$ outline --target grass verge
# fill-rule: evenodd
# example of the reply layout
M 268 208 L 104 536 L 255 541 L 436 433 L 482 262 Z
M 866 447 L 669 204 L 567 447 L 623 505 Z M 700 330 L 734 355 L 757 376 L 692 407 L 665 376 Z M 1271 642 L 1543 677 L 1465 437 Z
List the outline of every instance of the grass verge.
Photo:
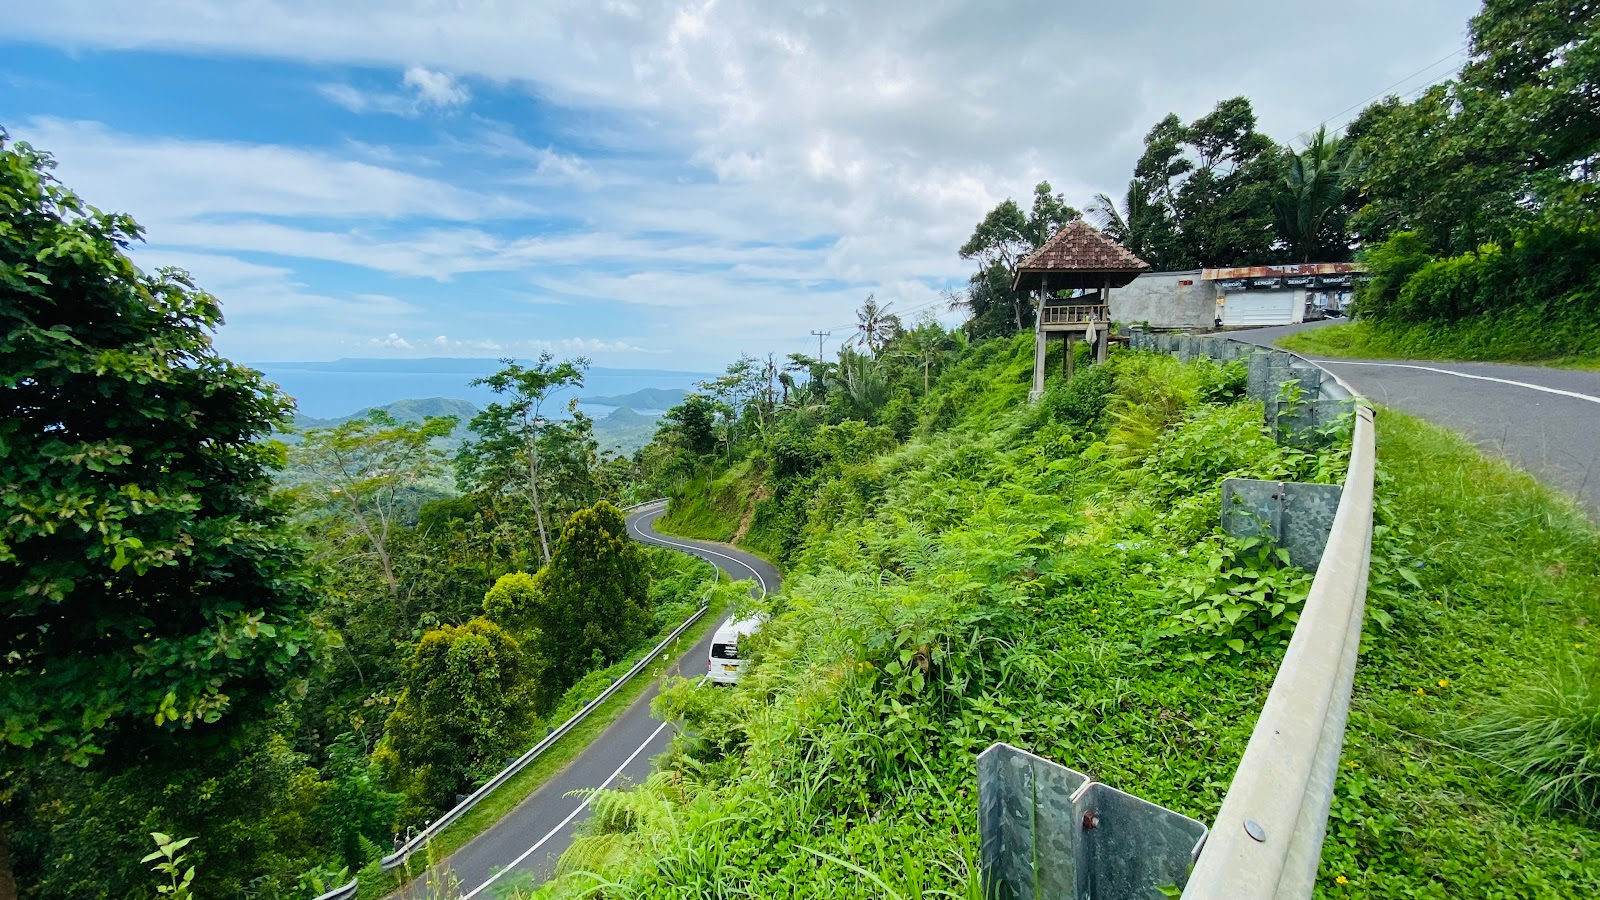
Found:
M 760 481 L 749 460 L 742 460 L 711 479 L 697 478 L 672 495 L 666 513 L 657 520 L 657 526 L 666 533 L 684 537 L 728 543 L 738 532 L 741 522 L 750 512 Z
M 1449 325 L 1390 325 L 1361 321 L 1336 325 L 1290 334 L 1276 341 L 1279 347 L 1301 353 L 1344 358 L 1506 362 L 1567 368 L 1600 369 L 1600 333 L 1590 325 L 1583 326 L 1486 318 Z M 1565 335 L 1575 329 L 1583 334 Z
M 1600 833 L 1576 811 L 1547 812 L 1522 801 L 1527 778 L 1472 735 L 1491 733 L 1508 742 L 1522 726 L 1502 713 L 1508 700 L 1557 686 L 1575 668 L 1592 667 L 1600 636 L 1600 536 L 1575 503 L 1498 459 L 1486 458 L 1458 434 L 1387 409 L 1379 414 L 1380 503 L 1369 603 L 1393 616 L 1387 629 L 1369 615 L 1340 773 L 1323 854 L 1320 897 L 1600 897 Z M 1591 753 L 1600 752 L 1600 729 L 1585 737 Z
M 377 900 L 398 890 L 412 880 L 426 874 L 429 861 L 442 861 L 498 822 L 581 753 L 662 676 L 662 669 L 650 668 L 641 673 L 601 704 L 587 717 L 520 772 L 440 834 L 412 864 L 416 867 L 409 872 L 404 868 L 388 873 L 379 872 L 375 863 L 361 872 L 357 900 Z M 718 624 L 727 605 L 727 599 L 719 591 L 712 593 L 712 601 L 705 614 L 667 649 L 668 658 L 674 661 Z M 659 641 L 655 639 L 613 667 L 620 673 L 627 670 Z M 719 578 L 726 583 L 726 573 Z

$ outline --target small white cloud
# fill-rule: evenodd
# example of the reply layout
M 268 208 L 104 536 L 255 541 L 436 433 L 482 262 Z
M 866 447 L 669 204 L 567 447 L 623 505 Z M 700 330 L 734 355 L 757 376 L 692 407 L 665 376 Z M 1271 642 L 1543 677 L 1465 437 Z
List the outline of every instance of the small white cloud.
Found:
M 538 342 L 545 348 L 553 351 L 558 349 L 575 352 L 607 352 L 642 351 L 644 348 L 621 341 L 607 341 L 595 338 L 568 338 L 555 342 Z
M 429 108 L 442 110 L 463 105 L 470 99 L 470 93 L 457 79 L 447 73 L 432 70 L 419 66 L 411 66 L 405 70 L 401 84 L 407 91 L 398 92 L 380 91 L 367 91 L 348 84 L 338 83 L 318 85 L 317 90 L 326 99 L 354 113 L 382 113 L 408 118 L 416 117 Z
M 452 76 L 447 73 L 432 70 L 419 66 L 411 66 L 405 72 L 402 85 L 415 89 L 420 102 L 438 107 L 448 107 L 464 104 L 470 97 L 469 92 Z
M 386 336 L 382 338 L 373 338 L 368 342 L 373 346 L 388 349 L 408 350 L 412 349 L 412 344 L 395 332 L 391 332 Z

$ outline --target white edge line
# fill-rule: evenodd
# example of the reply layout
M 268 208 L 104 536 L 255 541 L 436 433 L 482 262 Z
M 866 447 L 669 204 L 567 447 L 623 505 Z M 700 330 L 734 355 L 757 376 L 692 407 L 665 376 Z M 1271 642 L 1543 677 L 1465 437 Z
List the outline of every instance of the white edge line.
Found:
M 671 723 L 663 721 L 646 741 L 633 751 L 627 758 L 603 783 L 588 794 L 580 805 L 576 808 L 558 825 L 512 861 L 470 892 L 464 895 L 460 900 L 470 900 L 512 870 L 539 849 L 590 805 L 598 792 L 606 789 L 655 739 Z
M 1323 365 L 1327 364 L 1357 366 L 1387 367 L 1418 370 L 1515 386 L 1600 404 L 1600 397 L 1518 381 L 1412 364 L 1402 364 L 1375 362 L 1359 362 L 1325 359 L 1318 359 L 1317 363 Z
M 746 562 L 735 557 L 699 546 L 672 541 L 652 532 L 647 532 L 640 528 L 635 535 L 646 543 L 656 543 L 698 553 L 706 553 L 735 563 L 750 571 L 755 577 L 761 587 L 763 596 L 767 596 L 769 592 L 768 586 L 760 572 L 753 566 Z

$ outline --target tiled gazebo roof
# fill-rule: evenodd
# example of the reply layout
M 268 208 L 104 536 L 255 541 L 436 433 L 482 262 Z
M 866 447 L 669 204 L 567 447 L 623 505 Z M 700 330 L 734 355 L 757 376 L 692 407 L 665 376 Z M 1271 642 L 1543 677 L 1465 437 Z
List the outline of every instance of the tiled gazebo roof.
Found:
M 1122 287 L 1149 268 L 1148 264 L 1098 229 L 1080 218 L 1063 227 L 1019 264 L 1015 284 L 1018 289 L 1038 287 L 1047 275 L 1049 289 L 1098 288 L 1102 286 Z

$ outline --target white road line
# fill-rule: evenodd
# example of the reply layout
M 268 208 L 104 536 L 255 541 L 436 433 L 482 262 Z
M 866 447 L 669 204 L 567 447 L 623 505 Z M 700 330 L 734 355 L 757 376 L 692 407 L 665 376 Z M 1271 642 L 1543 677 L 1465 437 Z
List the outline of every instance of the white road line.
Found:
M 635 536 L 645 543 L 656 543 L 661 545 L 674 547 L 697 553 L 706 553 L 736 563 L 751 572 L 755 577 L 761 588 L 763 597 L 769 594 L 769 588 L 763 576 L 757 569 L 746 562 L 735 557 L 699 546 L 676 542 L 662 537 L 652 532 L 647 533 L 641 525 L 634 532 Z M 636 522 L 645 522 L 644 517 L 640 517 Z
M 470 900 L 512 870 L 540 848 L 567 825 L 591 804 L 597 791 L 606 789 L 638 755 L 646 749 L 669 723 L 663 722 L 600 786 L 586 796 L 581 804 L 575 809 L 558 825 L 510 863 L 462 898 L 462 900 Z
M 1366 366 L 1399 368 L 1418 370 L 1450 375 L 1469 379 L 1486 381 L 1516 386 L 1600 404 L 1600 397 L 1507 379 L 1484 376 L 1420 365 L 1371 362 L 1355 362 L 1326 359 L 1319 359 L 1315 361 L 1320 365 Z

